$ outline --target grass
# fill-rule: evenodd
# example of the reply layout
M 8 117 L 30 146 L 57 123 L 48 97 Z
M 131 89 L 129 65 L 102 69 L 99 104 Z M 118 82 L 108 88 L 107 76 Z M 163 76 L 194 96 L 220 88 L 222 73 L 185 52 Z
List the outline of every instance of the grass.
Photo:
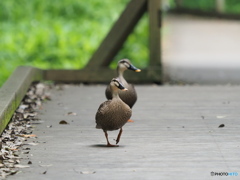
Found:
M 27 65 L 45 69 L 50 68 L 79 69 L 84 67 L 111 27 L 125 7 L 129 0 L 100 1 L 101 0 L 76 1 L 78 0 L 53 0 L 49 1 L 35 0 L 23 0 L 19 1 L 14 0 L 0 1 L 0 37 L 1 41 L 0 46 L 0 87 L 18 65 Z M 135 65 L 141 68 L 146 67 L 148 59 L 147 38 L 147 21 L 145 16 L 132 35 L 130 35 L 121 52 L 115 57 L 115 61 L 126 57 L 132 60 Z M 115 62 L 110 66 L 115 68 Z

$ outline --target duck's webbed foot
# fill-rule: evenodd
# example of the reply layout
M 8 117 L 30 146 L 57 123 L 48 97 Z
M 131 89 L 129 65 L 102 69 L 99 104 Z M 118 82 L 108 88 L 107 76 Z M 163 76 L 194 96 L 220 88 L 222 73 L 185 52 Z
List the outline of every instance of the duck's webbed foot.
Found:
M 114 145 L 110 144 L 109 139 L 108 141 L 108 136 L 107 131 L 104 131 L 107 142 L 107 147 L 118 147 L 118 145 Z
M 119 147 L 119 145 L 113 145 L 109 143 L 108 142 L 107 147 Z
M 128 122 L 134 122 L 134 120 L 129 119 Z

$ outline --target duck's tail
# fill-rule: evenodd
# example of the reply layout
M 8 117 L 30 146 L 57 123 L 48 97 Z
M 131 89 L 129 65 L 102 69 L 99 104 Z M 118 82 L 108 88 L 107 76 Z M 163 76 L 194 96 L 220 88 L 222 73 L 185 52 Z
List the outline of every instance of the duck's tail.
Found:
M 102 127 L 101 126 L 97 124 L 96 127 L 96 129 L 102 129 Z

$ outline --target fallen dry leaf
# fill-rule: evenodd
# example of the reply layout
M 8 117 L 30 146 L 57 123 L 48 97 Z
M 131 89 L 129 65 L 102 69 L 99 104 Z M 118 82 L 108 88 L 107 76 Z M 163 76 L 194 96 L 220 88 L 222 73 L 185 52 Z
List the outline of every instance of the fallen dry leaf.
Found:
M 69 123 L 64 120 L 62 120 L 58 123 L 61 124 L 67 124 Z
M 36 90 L 35 94 L 39 96 L 40 96 L 44 95 L 45 87 L 45 85 L 41 83 L 40 83 L 36 85 Z
M 35 117 L 36 115 L 36 113 L 24 113 L 23 115 L 24 119 L 28 119 L 30 117 Z
M 26 135 L 21 135 L 24 137 L 28 138 L 32 137 L 36 137 L 36 135 L 34 134 L 30 134 Z
M 22 145 L 30 145 L 35 146 L 39 144 L 37 143 L 32 143 L 34 142 L 30 143 L 26 143 Z
M 68 112 L 67 115 L 71 115 L 76 116 L 78 114 L 74 112 Z
M 19 150 L 15 148 L 11 148 L 9 150 L 13 151 L 17 151 Z
M 95 174 L 97 172 L 95 171 L 81 171 L 81 174 Z
M 43 164 L 38 166 L 43 167 L 50 167 L 54 165 L 50 164 L 47 164 L 43 165 Z
M 226 126 L 224 124 L 220 124 L 218 128 L 221 128 Z
M 18 164 L 14 166 L 17 168 L 29 168 L 30 166 Z
M 219 118 L 217 119 L 221 119 L 227 117 L 223 115 L 219 115 L 215 117 Z

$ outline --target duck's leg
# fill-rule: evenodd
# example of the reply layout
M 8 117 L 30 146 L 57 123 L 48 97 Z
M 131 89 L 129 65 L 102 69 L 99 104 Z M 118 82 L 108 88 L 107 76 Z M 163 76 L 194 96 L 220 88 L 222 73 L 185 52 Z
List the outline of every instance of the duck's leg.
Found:
M 116 144 L 118 144 L 119 143 L 122 132 L 123 131 L 121 127 L 120 130 L 116 140 Z
M 134 122 L 134 120 L 129 119 L 128 122 Z
M 109 139 L 108 141 L 108 136 L 107 131 L 104 130 L 105 135 L 107 142 L 107 146 L 110 147 L 118 147 L 118 145 L 114 145 L 110 144 Z

